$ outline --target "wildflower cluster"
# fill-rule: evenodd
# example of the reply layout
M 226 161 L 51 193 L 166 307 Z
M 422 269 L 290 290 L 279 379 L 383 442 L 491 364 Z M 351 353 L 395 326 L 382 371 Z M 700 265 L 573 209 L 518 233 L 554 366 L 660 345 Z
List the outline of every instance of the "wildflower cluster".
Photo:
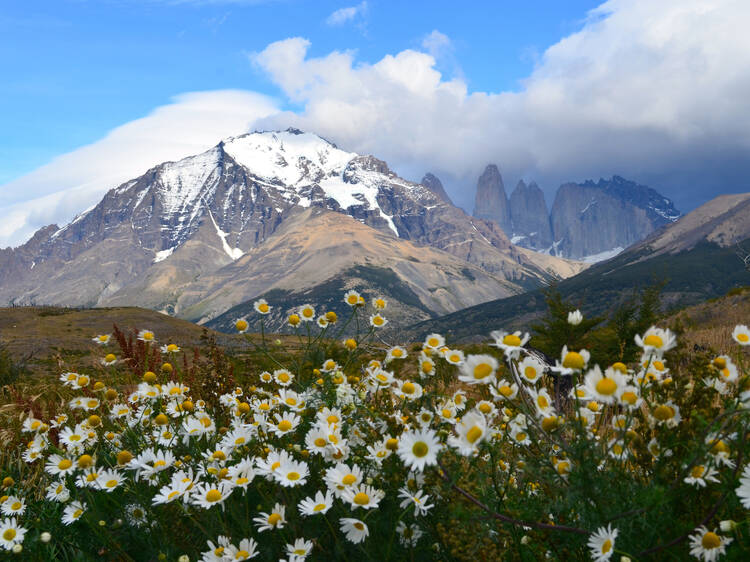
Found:
M 363 297 L 351 290 L 343 297 L 353 313 L 344 322 L 307 304 L 288 316 L 289 325 L 313 324 L 294 359 L 285 363 L 269 346 L 245 335 L 276 368 L 253 373 L 245 385 L 215 396 L 195 396 L 177 366 L 144 372 L 131 384 L 110 383 L 79 372 L 64 372 L 58 380 L 71 393 L 64 409 L 49 420 L 28 411 L 22 425 L 25 447 L 1 467 L 6 473 L 0 505 L 0 547 L 10 551 L 28 548 L 42 557 L 74 558 L 80 554 L 141 559 L 268 560 L 366 556 L 375 559 L 444 559 L 480 556 L 450 539 L 450 522 L 481 518 L 490 541 L 505 549 L 531 548 L 549 558 L 609 560 L 615 552 L 632 557 L 677 547 L 703 560 L 715 560 L 732 546 L 750 507 L 750 465 L 746 456 L 750 386 L 740 354 L 714 356 L 697 377 L 673 373 L 668 354 L 678 344 L 672 332 L 653 327 L 635 339 L 643 353 L 638 364 L 593 365 L 588 350 L 563 348 L 553 365 L 528 347 L 529 334 L 495 331 L 490 345 L 473 354 L 449 345 L 441 334 L 430 334 L 417 346 L 390 345 L 380 338 L 379 329 L 387 323 L 384 299 L 376 299 L 371 314 Z M 345 338 L 346 327 L 358 324 L 358 314 L 368 319 L 368 332 Z M 653 523 L 668 508 L 682 519 L 656 529 Z M 748 345 L 748 328 L 739 325 L 732 334 L 740 349 Z M 144 329 L 137 335 L 146 346 L 158 346 L 156 334 Z M 103 368 L 122 369 L 114 352 L 105 353 Z M 272 307 L 261 299 L 253 307 L 262 319 Z M 170 357 L 184 352 L 171 343 L 160 350 Z M 743 519 L 715 527 L 716 515 Z M 102 347 L 111 345 L 107 334 L 93 338 Z M 235 328 L 245 334 L 250 324 L 238 318 Z M 568 319 L 572 325 L 582 322 L 579 312 Z

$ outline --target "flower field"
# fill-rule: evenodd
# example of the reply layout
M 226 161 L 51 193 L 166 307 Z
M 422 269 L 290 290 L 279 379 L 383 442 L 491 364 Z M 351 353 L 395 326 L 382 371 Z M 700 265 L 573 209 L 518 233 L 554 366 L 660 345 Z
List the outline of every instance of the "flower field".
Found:
M 748 371 L 749 329 L 737 324 L 730 349 L 688 355 L 671 330 L 652 327 L 635 337 L 639 360 L 599 365 L 592 361 L 593 350 L 564 346 L 553 359 L 533 349 L 528 333 L 493 331 L 484 345 L 453 346 L 437 333 L 416 344 L 388 341 L 387 302 L 350 291 L 343 296 L 351 311 L 345 319 L 307 304 L 287 317 L 298 338 L 293 350 L 284 349 L 274 334 L 247 334 L 247 319 L 235 322 L 257 360 L 237 378 L 219 350 L 198 370 L 199 353 L 150 330 L 96 335 L 99 368 L 76 372 L 60 368 L 53 383 L 16 383 L 2 388 L 0 474 L 0 557 L 37 560 L 478 560 L 738 560 L 750 557 L 750 446 L 750 375 Z M 571 311 L 566 321 L 571 331 L 584 320 L 579 311 Z M 276 305 L 259 300 L 254 309 L 262 318 Z

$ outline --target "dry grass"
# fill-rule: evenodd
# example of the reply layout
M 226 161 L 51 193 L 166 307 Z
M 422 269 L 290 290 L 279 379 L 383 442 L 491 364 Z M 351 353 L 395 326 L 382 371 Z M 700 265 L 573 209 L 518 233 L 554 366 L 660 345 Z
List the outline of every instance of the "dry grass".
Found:
M 93 366 L 101 355 L 101 349 L 90 339 L 99 334 L 112 332 L 114 323 L 127 334 L 132 330 L 148 328 L 154 332 L 161 343 L 175 343 L 186 349 L 199 345 L 204 327 L 151 310 L 134 307 L 100 308 L 82 310 L 51 307 L 18 307 L 14 308 L 0 308 L 0 345 L 5 346 L 13 358 L 19 361 L 25 361 L 32 375 L 58 375 L 57 358 L 63 358 L 67 361 L 79 360 L 77 367 Z M 219 345 L 231 352 L 247 349 L 248 345 L 243 336 L 224 334 L 207 329 L 208 334 L 214 337 Z M 291 349 L 297 345 L 297 338 L 281 336 L 284 346 Z
M 750 288 L 738 294 L 730 295 L 710 300 L 683 310 L 669 317 L 667 323 L 670 327 L 683 329 L 680 339 L 691 349 L 695 346 L 711 349 L 715 351 L 732 349 L 736 349 L 736 345 L 731 336 L 733 328 L 738 324 L 750 325 Z

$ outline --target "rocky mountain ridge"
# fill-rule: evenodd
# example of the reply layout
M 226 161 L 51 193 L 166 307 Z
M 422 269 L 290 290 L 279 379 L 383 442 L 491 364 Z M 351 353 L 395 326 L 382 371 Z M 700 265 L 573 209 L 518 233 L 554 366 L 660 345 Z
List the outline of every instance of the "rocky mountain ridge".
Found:
M 495 222 L 511 239 L 514 244 L 549 254 L 592 263 L 610 258 L 665 225 L 672 223 L 681 216 L 672 201 L 650 188 L 625 179 L 616 175 L 609 179 L 601 178 L 598 182 L 568 183 L 561 185 L 557 191 L 552 207 L 548 212 L 543 192 L 533 181 L 527 184 L 521 179 L 509 198 L 505 194 L 502 178 L 496 165 L 489 165 L 478 179 L 474 215 Z
M 401 179 L 376 157 L 347 152 L 316 135 L 291 129 L 284 131 L 258 132 L 227 139 L 204 153 L 154 167 L 141 176 L 109 191 L 100 203 L 61 228 L 53 225 L 42 229 L 22 247 L 0 250 L 0 302 L 99 306 L 147 301 L 151 307 L 203 321 L 249 296 L 245 294 L 214 300 L 212 279 L 224 278 L 230 270 L 249 279 L 255 274 L 253 263 L 265 254 L 263 248 L 280 228 L 298 223 L 301 229 L 321 211 L 333 212 L 387 237 L 440 252 L 440 267 L 468 273 L 446 285 L 463 298 L 443 300 L 447 308 L 466 306 L 466 293 L 457 284 L 473 284 L 479 270 L 487 281 L 474 298 L 490 298 L 493 291 L 503 294 L 535 286 L 575 273 L 582 267 L 562 260 L 550 261 L 513 245 L 496 224 L 468 216 L 427 187 Z M 341 246 L 356 244 L 362 233 L 332 240 Z M 383 259 L 388 259 L 388 244 L 379 246 Z M 310 222 L 308 227 L 327 229 L 319 222 Z M 335 243 L 325 251 L 334 256 L 337 251 Z M 290 273 L 276 269 L 277 279 Z M 200 306 L 206 298 L 216 304 Z M 351 267 L 351 262 L 341 262 L 339 267 Z M 259 293 L 269 287 L 257 285 Z

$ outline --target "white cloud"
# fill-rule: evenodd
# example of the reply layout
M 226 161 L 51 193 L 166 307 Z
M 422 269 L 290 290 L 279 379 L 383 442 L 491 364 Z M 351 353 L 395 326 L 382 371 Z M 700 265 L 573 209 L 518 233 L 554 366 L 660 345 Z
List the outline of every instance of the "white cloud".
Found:
M 367 9 L 367 2 L 364 1 L 357 5 L 341 8 L 330 14 L 326 21 L 327 24 L 331 26 L 338 26 L 355 19 L 359 15 L 364 15 Z
M 0 187 L 0 247 L 19 244 L 28 238 L 39 227 L 53 223 L 64 224 L 76 214 L 99 201 L 107 190 L 141 174 L 154 165 L 204 151 L 217 143 L 222 138 L 246 132 L 256 120 L 277 111 L 275 104 L 267 97 L 249 92 L 226 90 L 222 91 L 187 93 L 176 97 L 171 104 L 159 107 L 147 116 L 128 123 L 113 130 L 101 140 L 61 156 L 33 172 Z
M 251 58 L 291 101 L 303 107 L 299 112 L 279 112 L 268 98 L 246 92 L 208 92 L 184 95 L 145 118 L 119 127 L 99 142 L 59 158 L 29 175 L 0 187 L 0 246 L 22 241 L 41 225 L 64 221 L 97 201 L 104 191 L 163 161 L 202 151 L 224 137 L 252 128 L 283 128 L 294 126 L 320 134 L 346 149 L 377 155 L 403 176 L 418 180 L 427 169 L 439 175 L 456 202 L 471 210 L 477 175 L 488 162 L 498 162 L 510 189 L 519 177 L 535 178 L 550 196 L 561 182 L 617 174 L 647 183 L 688 207 L 719 192 L 749 191 L 750 163 L 750 35 L 745 27 L 750 18 L 750 2 L 743 0 L 610 0 L 591 13 L 581 29 L 547 49 L 519 92 L 471 92 L 462 78 L 448 78 L 436 67 L 441 48 L 451 47 L 437 30 L 426 37 L 421 50 L 405 50 L 372 63 L 357 62 L 354 52 L 334 52 L 320 58 L 308 58 L 309 41 L 297 37 L 273 43 Z
M 424 50 L 436 59 L 438 59 L 446 53 L 452 50 L 453 46 L 451 39 L 446 35 L 437 30 L 434 30 L 422 39 L 421 45 Z
M 433 54 L 406 50 L 371 64 L 356 61 L 352 52 L 334 52 L 321 58 L 307 58 L 308 41 L 297 38 L 272 43 L 254 59 L 289 98 L 305 107 L 300 113 L 286 113 L 268 118 L 266 126 L 294 126 L 318 132 L 351 150 L 376 154 L 401 172 L 418 178 L 427 168 L 445 177 L 459 203 L 472 208 L 473 186 L 478 173 L 487 162 L 499 162 L 511 184 L 521 176 L 538 178 L 551 194 L 560 181 L 618 174 L 653 183 L 687 205 L 695 202 L 697 189 L 708 195 L 711 180 L 719 185 L 741 176 L 735 166 L 747 159 L 750 146 L 750 35 L 746 29 L 750 16 L 750 2 L 743 0 L 611 0 L 590 13 L 581 30 L 547 49 L 520 92 L 469 92 L 463 79 L 448 79 L 437 70 L 435 56 L 448 42 L 441 32 L 432 32 L 422 46 Z M 725 189 L 750 188 L 745 184 Z

